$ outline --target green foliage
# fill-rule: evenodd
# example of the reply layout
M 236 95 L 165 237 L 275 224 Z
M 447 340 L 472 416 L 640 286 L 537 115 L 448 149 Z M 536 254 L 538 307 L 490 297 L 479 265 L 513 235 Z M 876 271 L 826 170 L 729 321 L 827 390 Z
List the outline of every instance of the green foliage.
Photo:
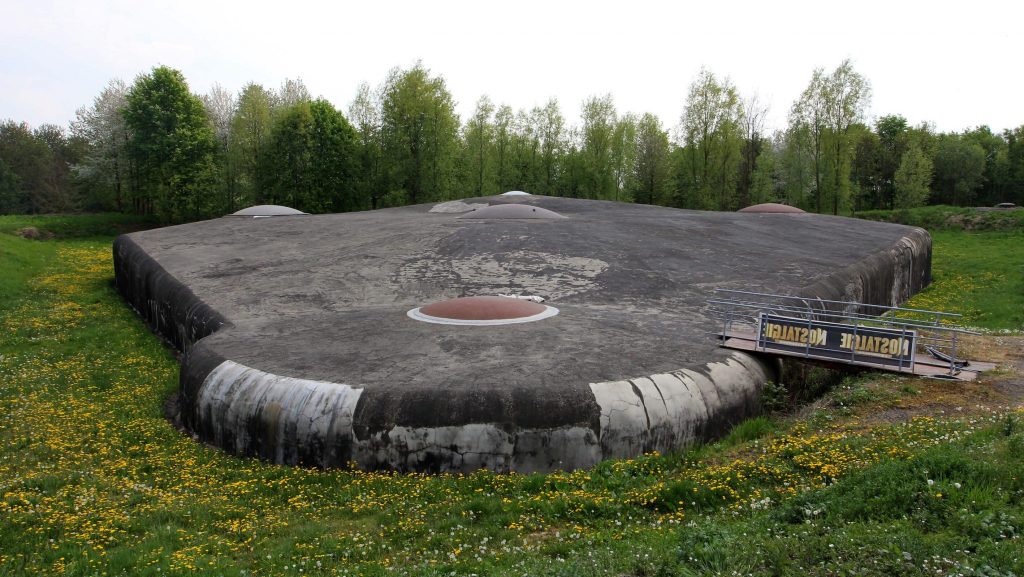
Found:
M 342 114 L 326 101 L 318 100 L 313 102 L 301 101 L 280 113 L 276 118 L 261 166 L 262 197 L 272 204 L 282 204 L 310 213 L 350 211 L 365 208 L 355 194 L 356 133 Z
M 228 148 L 228 154 L 232 162 L 237 168 L 237 198 L 233 204 L 243 206 L 265 203 L 266 200 L 261 193 L 258 184 L 263 151 L 268 142 L 271 128 L 271 110 L 273 95 L 261 85 L 249 83 L 242 90 L 238 99 L 237 108 L 231 123 Z
M 742 138 L 740 123 L 743 113 L 737 89 L 728 78 L 721 81 L 710 71 L 702 69 L 690 87 L 680 127 L 683 139 L 680 172 L 680 193 L 683 199 L 683 205 L 690 208 L 728 210 L 738 208 L 735 204 L 734 194 L 740 159 L 740 146 Z
M 582 159 L 582 188 L 587 191 L 586 197 L 605 199 L 613 199 L 618 192 L 613 157 L 617 116 L 611 95 L 609 94 L 602 97 L 591 97 L 584 102 L 581 114 L 582 119 L 580 152 Z
M 779 201 L 816 212 L 904 208 L 934 201 L 954 204 L 1024 202 L 1024 126 L 996 134 L 987 126 L 938 136 L 928 123 L 910 127 L 903 115 L 882 116 L 873 127 L 864 124 L 864 109 L 870 97 L 870 84 L 845 60 L 833 70 L 818 69 L 790 110 L 788 127 L 768 138 L 764 126 L 766 111 L 755 95 L 742 100 L 733 83 L 702 69 L 691 85 L 673 143 L 657 117 L 616 111 L 611 94 L 584 100 L 578 126 L 567 125 L 556 100 L 518 111 L 482 97 L 474 114 L 462 125 L 444 79 L 418 63 L 408 70 L 394 69 L 376 90 L 363 83 L 347 112 L 356 135 L 347 173 L 337 179 L 304 172 L 319 164 L 299 153 L 310 145 L 308 134 L 287 117 L 300 105 L 313 106 L 309 91 L 300 79 L 288 79 L 275 91 L 250 82 L 236 96 L 218 85 L 200 101 L 190 94 L 180 73 L 162 66 L 139 78 L 130 90 L 119 80 L 111 81 L 89 107 L 79 109 L 68 138 L 57 126 L 28 127 L 9 121 L 0 126 L 0 212 L 115 211 L 157 215 L 165 221 L 183 221 L 219 215 L 248 205 L 272 202 L 308 203 L 308 210 L 357 210 L 520 190 L 548 195 L 606 199 L 730 211 L 753 203 Z M 280 130 L 271 150 L 271 131 L 291 122 L 290 129 Z M 296 156 L 284 162 L 280 154 L 288 149 Z M 933 179 L 925 178 L 931 162 Z
M 763 411 L 770 413 L 785 410 L 789 405 L 789 392 L 783 384 L 772 381 L 767 381 L 762 388 L 760 399 L 761 407 Z
M 813 159 L 814 184 L 811 193 L 813 210 L 823 212 L 826 200 L 831 200 L 832 214 L 838 214 L 850 198 L 850 177 L 856 141 L 851 135 L 851 129 L 862 119 L 871 94 L 870 83 L 853 69 L 851 61 L 847 58 L 829 75 L 821 68 L 815 70 L 807 87 L 792 107 L 790 114 L 790 131 L 803 136 L 795 142 L 807 150 L 807 155 Z M 806 197 L 802 189 L 799 196 Z
M 672 170 L 670 156 L 670 145 L 668 134 L 662 127 L 661 123 L 655 115 L 646 112 L 639 120 L 636 128 L 635 167 L 631 181 L 632 185 L 629 193 L 634 202 L 649 204 L 667 204 L 671 201 L 672 185 Z
M 768 417 L 761 416 L 748 419 L 735 426 L 726 437 L 720 441 L 721 445 L 725 447 L 735 446 L 768 436 L 779 429 L 779 424 Z M 765 385 L 772 385 L 777 388 L 779 387 L 770 382 Z
M 983 181 L 985 166 L 985 150 L 978 144 L 954 135 L 945 135 L 939 142 L 933 161 L 935 196 L 940 202 L 964 206 L 972 201 L 976 191 Z
M 915 208 L 924 204 L 930 193 L 929 185 L 932 178 L 932 162 L 921 150 L 916 144 L 911 144 L 904 155 L 894 177 L 895 201 L 895 207 L 899 209 Z
M 31 131 L 26 123 L 19 124 L 8 120 L 0 123 L 0 214 L 23 213 L 44 213 L 73 210 L 77 204 L 77 199 L 72 188 L 69 168 L 71 163 L 75 162 L 80 152 L 77 142 L 68 140 L 62 129 L 53 125 L 43 125 Z
M 138 175 L 137 189 L 132 192 L 137 213 L 155 215 L 167 221 L 183 221 L 213 215 L 218 211 L 208 193 L 214 181 L 214 137 L 201 100 L 190 93 L 183 75 L 177 70 L 162 66 L 153 69 L 150 74 L 139 76 L 126 97 L 125 119 L 132 134 L 129 144 L 129 153 Z
M 30 227 L 37 229 L 44 238 L 60 240 L 106 238 L 125 233 L 148 229 L 158 226 L 159 222 L 154 218 L 144 216 L 110 213 L 106 214 L 74 215 L 12 216 L 0 216 L 0 235 L 15 235 L 21 228 Z
M 453 191 L 459 120 L 454 111 L 454 102 L 442 77 L 431 76 L 429 71 L 418 63 L 409 70 L 392 69 L 381 91 L 381 146 L 384 165 L 383 173 L 388 191 L 397 200 L 413 204 L 449 198 Z
M 487 96 L 482 96 L 478 101 L 474 113 L 466 124 L 463 134 L 464 149 L 462 166 L 465 172 L 462 178 L 464 183 L 463 187 L 466 191 L 478 196 L 492 195 L 498 192 L 494 158 L 492 154 L 494 131 L 494 127 L 491 120 L 496 108 Z
M 894 222 L 924 228 L 932 232 L 939 231 L 1005 231 L 1024 230 L 1024 210 L 978 210 L 974 208 L 937 205 L 903 211 L 878 210 L 857 212 L 857 217 L 875 221 Z
M 76 184 L 82 189 L 87 200 L 86 208 L 90 210 L 106 210 L 127 211 L 127 191 L 134 189 L 133 176 L 128 157 L 128 132 L 123 112 L 126 104 L 127 87 L 123 81 L 116 79 L 109 82 L 94 101 L 92 107 L 79 109 L 71 126 L 72 135 L 86 145 L 85 153 L 73 167 Z

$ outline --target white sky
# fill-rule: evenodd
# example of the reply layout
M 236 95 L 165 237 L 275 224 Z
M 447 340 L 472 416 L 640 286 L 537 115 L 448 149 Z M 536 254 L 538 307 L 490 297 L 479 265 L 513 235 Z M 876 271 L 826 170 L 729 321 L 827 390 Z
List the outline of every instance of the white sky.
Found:
M 285 78 L 301 78 L 314 96 L 323 96 L 345 112 L 360 82 L 378 85 L 392 66 L 409 67 L 419 58 L 435 74 L 443 75 L 464 119 L 482 94 L 516 109 L 542 104 L 556 96 L 568 121 L 575 123 L 584 98 L 611 92 L 619 112 L 654 112 L 668 129 L 677 125 L 689 85 L 702 65 L 733 80 L 744 96 L 757 92 L 770 106 L 769 127 L 783 128 L 789 106 L 807 84 L 815 67 L 835 68 L 845 57 L 873 84 L 870 118 L 892 113 L 903 114 L 913 125 L 926 120 L 945 132 L 987 124 L 996 131 L 1024 124 L 1024 46 L 1020 38 L 1024 1 L 777 1 L 688 2 L 518 0 L 501 2 L 375 1 L 313 3 L 302 0 L 259 2 L 108 0 L 0 0 L 0 119 L 64 125 L 114 77 L 127 81 L 161 63 L 182 70 L 194 93 L 206 93 L 216 81 L 234 92 L 251 80 L 276 89 Z

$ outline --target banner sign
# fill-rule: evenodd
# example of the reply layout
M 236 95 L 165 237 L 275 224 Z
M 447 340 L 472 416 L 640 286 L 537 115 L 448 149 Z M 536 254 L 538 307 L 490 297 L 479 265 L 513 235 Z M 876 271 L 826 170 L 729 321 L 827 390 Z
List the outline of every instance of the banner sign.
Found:
M 861 362 L 908 368 L 913 367 L 916 338 L 916 331 L 860 326 L 787 317 L 763 313 L 759 315 L 758 350 L 775 350 L 805 354 L 844 361 Z

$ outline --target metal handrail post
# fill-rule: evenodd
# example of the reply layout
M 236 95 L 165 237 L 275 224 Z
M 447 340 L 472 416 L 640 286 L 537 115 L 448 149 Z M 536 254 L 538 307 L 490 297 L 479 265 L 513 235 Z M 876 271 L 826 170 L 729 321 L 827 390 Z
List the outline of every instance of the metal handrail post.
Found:
M 902 324 L 901 329 L 901 335 L 899 345 L 898 357 L 899 359 L 898 368 L 901 373 L 903 370 L 903 349 L 906 344 L 906 326 Z M 911 367 L 911 373 L 913 370 Z
M 949 375 L 951 376 L 955 375 L 956 358 L 958 345 L 957 334 L 956 332 L 953 332 L 952 345 L 952 353 L 950 357 L 950 364 Z
M 858 334 L 859 325 L 859 321 L 855 321 L 854 325 L 853 338 L 851 345 L 851 354 L 850 363 L 856 363 L 857 338 Z

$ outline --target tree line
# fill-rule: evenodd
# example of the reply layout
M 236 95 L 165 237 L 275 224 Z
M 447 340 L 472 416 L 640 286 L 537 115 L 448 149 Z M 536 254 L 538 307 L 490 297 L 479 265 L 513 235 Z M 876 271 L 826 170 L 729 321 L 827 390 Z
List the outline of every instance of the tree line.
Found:
M 308 212 L 342 212 L 494 194 L 514 189 L 555 196 L 619 200 L 707 210 L 732 210 L 759 202 L 783 202 L 811 211 L 837 214 L 877 208 L 908 208 L 929 203 L 964 205 L 1024 201 L 1024 126 L 997 134 L 985 126 L 942 134 L 926 123 L 912 127 L 901 115 L 888 115 L 867 123 L 871 84 L 846 60 L 833 70 L 817 69 L 790 109 L 786 128 L 770 130 L 765 126 L 768 110 L 756 95 L 741 95 L 730 80 L 703 68 L 690 85 L 678 123 L 668 129 L 655 114 L 619 113 L 610 94 L 583 101 L 578 125 L 568 125 L 557 100 L 529 109 L 514 110 L 483 95 L 463 123 L 443 79 L 419 63 L 407 69 L 394 68 L 376 88 L 363 83 L 345 112 L 322 98 L 314 99 L 300 80 L 287 80 L 275 90 L 251 82 L 235 94 L 216 84 L 207 95 L 193 95 L 180 71 L 160 66 L 128 83 L 114 79 L 65 129 L 51 124 L 32 128 L 10 120 L 0 123 L 0 213 L 113 211 L 152 215 L 170 223 L 219 216 L 254 204 L 282 204 Z

